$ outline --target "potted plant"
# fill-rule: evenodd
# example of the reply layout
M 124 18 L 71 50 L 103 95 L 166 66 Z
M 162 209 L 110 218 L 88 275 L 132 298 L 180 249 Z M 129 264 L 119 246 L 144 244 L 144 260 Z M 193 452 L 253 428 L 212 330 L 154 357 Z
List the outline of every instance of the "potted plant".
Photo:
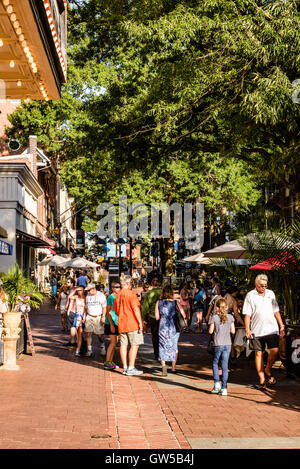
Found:
M 21 321 L 21 317 L 22 313 L 30 311 L 30 307 L 37 308 L 43 299 L 43 295 L 39 291 L 37 287 L 29 278 L 25 277 L 22 271 L 17 264 L 2 278 L 3 287 L 7 297 L 7 312 L 2 313 L 4 327 L 2 335 L 4 342 L 4 362 L 3 369 L 12 370 L 20 369 L 16 363 L 16 344 L 21 330 L 19 326 Z

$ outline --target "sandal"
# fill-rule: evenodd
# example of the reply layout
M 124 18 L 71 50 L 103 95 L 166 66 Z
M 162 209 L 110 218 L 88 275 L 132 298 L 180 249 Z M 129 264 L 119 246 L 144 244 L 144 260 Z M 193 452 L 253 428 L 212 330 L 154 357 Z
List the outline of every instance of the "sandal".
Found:
M 260 383 L 257 385 L 257 389 L 260 390 L 265 390 L 267 389 L 266 382 L 262 383 Z
M 270 386 L 274 386 L 277 382 L 277 381 L 274 376 L 270 375 L 269 377 L 267 374 L 268 379 L 267 380 L 268 385 Z
M 264 369 L 264 372 L 267 377 L 267 382 L 269 386 L 271 386 L 275 385 L 277 381 L 274 376 L 271 375 L 273 374 L 268 375 Z

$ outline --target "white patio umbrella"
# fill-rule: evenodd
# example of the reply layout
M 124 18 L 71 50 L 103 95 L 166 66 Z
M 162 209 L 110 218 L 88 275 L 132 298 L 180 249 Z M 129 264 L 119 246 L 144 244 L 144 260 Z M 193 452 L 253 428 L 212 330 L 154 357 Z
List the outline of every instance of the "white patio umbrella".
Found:
M 230 241 L 207 251 L 203 253 L 206 257 L 213 258 L 218 257 L 218 258 L 241 259 L 245 259 L 247 250 L 243 245 L 250 243 L 252 249 L 260 251 L 266 246 L 272 246 L 278 249 L 288 249 L 294 247 L 299 240 L 280 234 L 266 230 L 266 231 L 255 233 L 251 233 L 237 240 Z
M 48 266 L 57 267 L 64 263 L 66 260 L 66 258 L 58 255 L 56 255 L 43 259 L 40 263 L 39 261 L 38 265 L 43 266 Z
M 186 262 L 196 262 L 199 264 L 203 264 L 215 266 L 229 266 L 233 264 L 236 265 L 249 265 L 251 262 L 247 259 L 222 259 L 224 258 L 216 259 L 218 258 L 211 259 L 207 257 L 205 257 L 203 253 L 199 253 L 192 256 L 187 257 L 181 260 L 181 261 Z
M 195 262 L 199 264 L 212 264 L 212 261 L 207 257 L 205 257 L 203 253 L 197 253 L 197 254 L 183 258 L 181 261 L 184 262 Z
M 61 267 L 65 267 L 82 268 L 94 268 L 98 267 L 98 264 L 95 263 L 87 260 L 88 259 L 81 258 L 77 257 L 79 258 L 76 258 L 65 260 L 65 262 L 59 266 Z
M 203 253 L 206 257 L 211 258 L 224 258 L 237 259 L 241 259 L 246 257 L 246 249 L 240 244 L 238 240 L 233 240 L 216 247 L 207 251 Z

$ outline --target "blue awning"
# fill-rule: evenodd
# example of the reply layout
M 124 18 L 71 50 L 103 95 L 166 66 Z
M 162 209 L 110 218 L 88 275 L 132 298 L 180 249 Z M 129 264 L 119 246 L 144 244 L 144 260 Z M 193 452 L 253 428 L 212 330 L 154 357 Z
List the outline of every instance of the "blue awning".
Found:
M 13 251 L 13 246 L 10 244 L 4 241 L 0 240 L 0 255 L 12 255 Z

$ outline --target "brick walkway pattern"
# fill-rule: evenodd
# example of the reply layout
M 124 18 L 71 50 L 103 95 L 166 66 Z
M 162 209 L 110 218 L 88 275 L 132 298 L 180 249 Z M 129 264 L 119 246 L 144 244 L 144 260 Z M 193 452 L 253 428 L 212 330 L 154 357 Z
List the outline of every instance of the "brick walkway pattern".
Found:
M 30 318 L 36 352 L 34 358 L 30 354 L 22 355 L 18 363 L 21 369 L 17 372 L 11 372 L 0 369 L 1 396 L 0 405 L 0 449 L 45 449 L 173 449 L 208 448 L 300 448 L 300 383 L 286 379 L 283 367 L 276 363 L 275 375 L 278 380 L 277 386 L 264 392 L 256 390 L 253 386 L 257 381 L 253 360 L 242 356 L 238 361 L 238 365 L 230 371 L 227 397 L 211 394 L 212 383 L 211 356 L 206 353 L 207 333 L 201 335 L 187 333 L 180 335 L 178 373 L 162 377 L 159 364 L 153 360 L 151 335 L 145 334 L 145 344 L 140 347 L 137 366 L 144 369 L 144 375 L 137 377 L 122 376 L 122 369 L 107 372 L 103 368 L 103 357 L 100 356 L 97 336 L 93 340 L 95 356 L 91 358 L 76 358 L 74 349 L 65 346 L 69 336 L 61 332 L 60 315 L 45 303 L 39 312 L 31 312 Z M 118 348 L 115 361 L 120 362 Z

